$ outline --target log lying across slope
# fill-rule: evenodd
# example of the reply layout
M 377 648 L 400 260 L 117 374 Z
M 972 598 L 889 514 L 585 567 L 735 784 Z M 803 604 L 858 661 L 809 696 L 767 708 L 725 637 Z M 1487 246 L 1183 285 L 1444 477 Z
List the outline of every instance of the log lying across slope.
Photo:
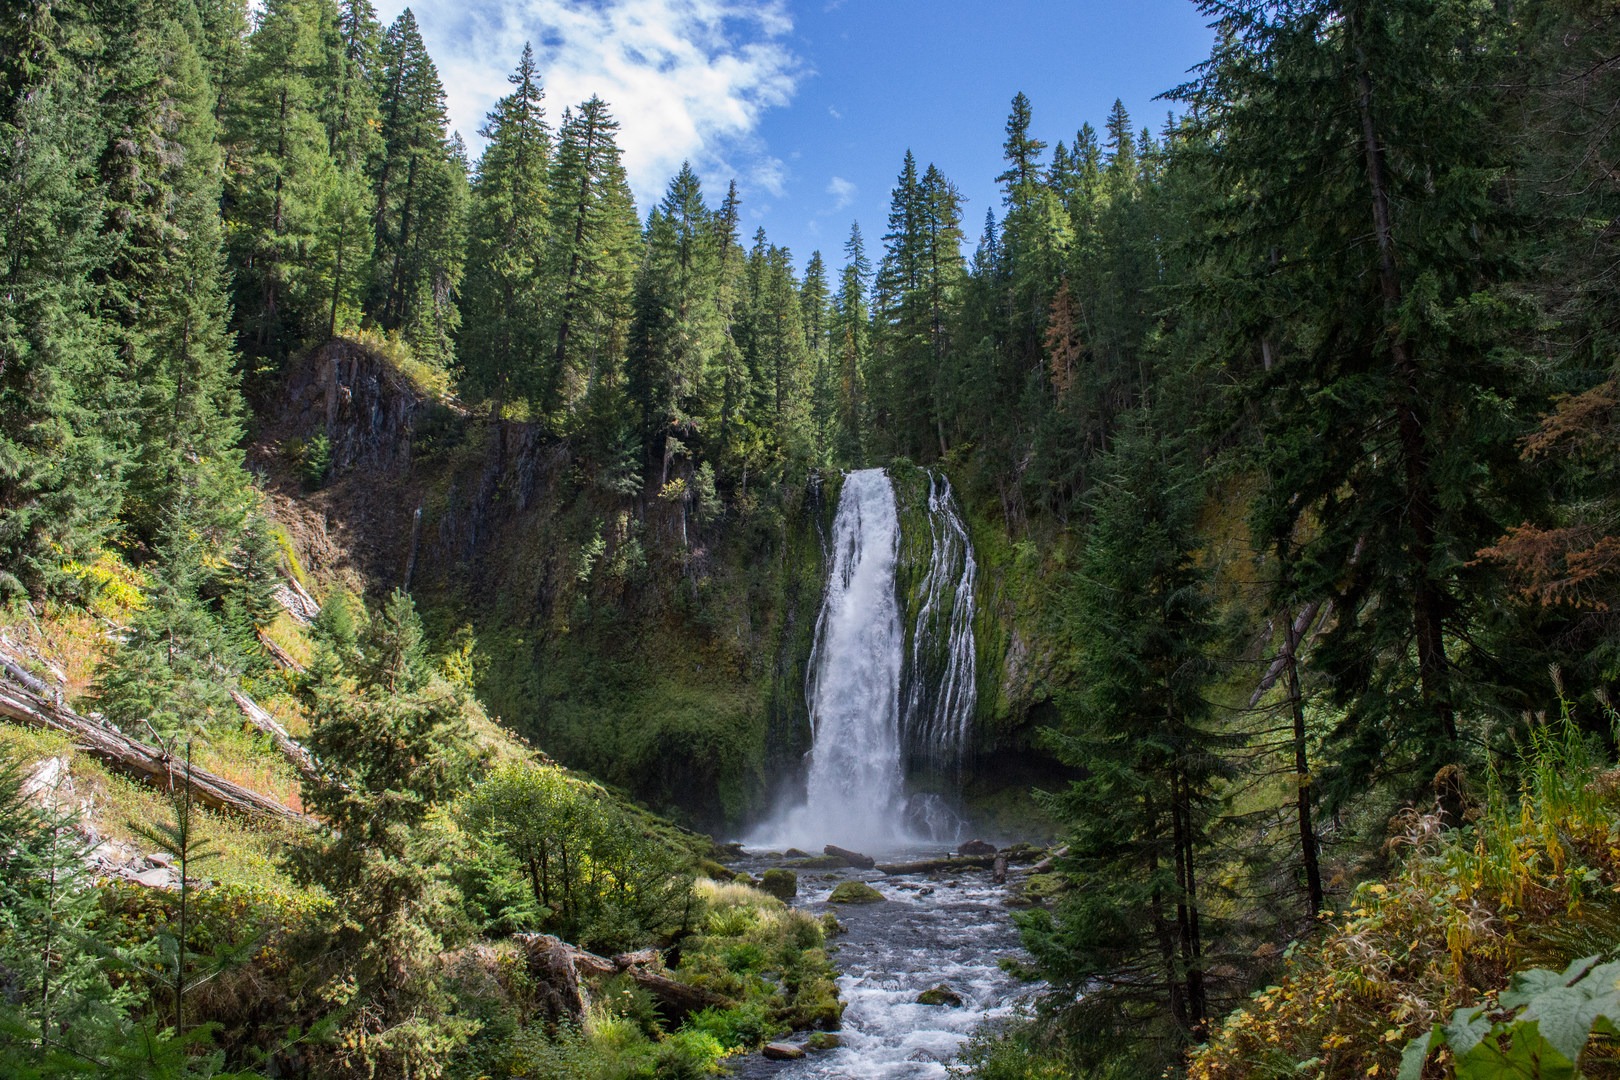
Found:
M 0 716 L 31 727 L 61 731 L 72 735 L 80 749 L 116 769 L 141 780 L 167 788 L 186 781 L 186 767 L 163 750 L 135 740 L 122 733 L 81 716 L 9 681 L 0 680 Z M 190 769 L 191 790 L 196 801 L 211 808 L 313 826 L 317 822 L 275 800 L 199 768 Z
M 230 695 L 244 716 L 256 729 L 269 736 L 278 750 L 298 771 L 306 781 L 318 778 L 319 771 L 312 755 L 302 744 L 293 739 L 283 726 L 268 712 L 240 691 L 232 689 Z

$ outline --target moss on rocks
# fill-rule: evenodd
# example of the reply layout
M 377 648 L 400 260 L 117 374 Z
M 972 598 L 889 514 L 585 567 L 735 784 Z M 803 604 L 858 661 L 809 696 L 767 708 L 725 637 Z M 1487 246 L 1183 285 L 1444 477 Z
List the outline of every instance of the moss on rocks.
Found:
M 852 904 L 860 904 L 882 902 L 888 899 L 883 893 L 863 882 L 857 881 L 845 881 L 836 887 L 829 898 L 829 903 Z

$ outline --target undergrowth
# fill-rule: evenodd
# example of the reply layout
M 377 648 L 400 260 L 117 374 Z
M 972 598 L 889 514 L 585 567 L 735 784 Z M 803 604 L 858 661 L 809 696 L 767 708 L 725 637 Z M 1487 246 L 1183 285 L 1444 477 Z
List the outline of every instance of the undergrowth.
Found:
M 1404 856 L 1391 878 L 1358 885 L 1341 911 L 1323 911 L 1321 938 L 1290 945 L 1285 973 L 1225 1020 L 1190 1060 L 1190 1080 L 1284 1077 L 1338 1078 L 1397 1075 L 1405 1048 L 1464 1007 L 1483 1003 L 1492 1011 L 1513 974 L 1527 968 L 1562 968 L 1577 957 L 1614 956 L 1620 949 L 1620 770 L 1606 766 L 1566 718 L 1532 729 L 1515 792 L 1493 774 L 1481 802 L 1467 809 L 1465 827 L 1448 829 L 1439 811 L 1406 810 L 1393 821 L 1389 849 Z M 1434 1078 L 1454 1076 L 1450 1047 L 1433 1054 L 1421 1075 Z M 1597 1053 L 1586 1076 L 1619 1076 L 1607 1054 Z

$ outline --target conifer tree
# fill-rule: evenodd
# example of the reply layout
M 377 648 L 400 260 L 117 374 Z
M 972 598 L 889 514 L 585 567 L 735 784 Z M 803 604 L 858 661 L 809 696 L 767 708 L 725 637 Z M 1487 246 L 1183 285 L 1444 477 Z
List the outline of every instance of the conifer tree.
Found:
M 615 136 L 619 125 L 601 99 L 594 96 L 576 109 L 566 110 L 558 132 L 557 151 L 547 188 L 552 217 L 546 287 L 553 298 L 547 321 L 546 359 L 533 395 L 560 430 L 568 430 L 595 388 L 616 386 L 620 382 L 631 311 L 639 229 Z
M 95 153 L 104 143 L 104 130 L 93 113 L 94 87 L 67 46 L 80 37 L 81 26 L 65 31 L 48 5 L 30 5 L 23 14 L 39 17 L 0 21 L 0 69 L 5 97 L 0 102 L 0 593 L 60 584 L 60 565 L 93 550 L 115 520 L 122 492 L 121 456 L 102 425 L 103 410 L 111 405 L 112 334 L 101 312 L 96 277 L 107 265 L 110 248 L 102 233 L 105 194 L 95 168 Z
M 637 284 L 634 322 L 628 366 L 630 397 L 641 406 L 644 440 L 659 467 L 660 485 L 667 480 L 674 455 L 697 434 L 702 394 L 725 337 L 718 294 L 721 254 L 711 212 L 704 203 L 700 182 L 688 162 L 672 180 L 663 200 L 649 217 L 645 257 Z
M 380 149 L 375 159 L 373 284 L 368 312 L 383 329 L 400 330 L 420 360 L 447 368 L 453 359 L 452 339 L 459 319 L 455 299 L 463 271 L 466 218 L 466 164 L 449 134 L 443 86 L 410 9 L 406 9 L 388 29 L 381 48 Z
M 183 495 L 203 493 L 202 505 L 218 507 L 227 520 L 240 500 L 239 409 L 234 354 L 227 331 L 227 289 L 219 208 L 222 180 L 215 93 L 194 43 L 203 32 L 189 3 L 170 14 L 170 5 L 134 0 L 107 27 L 120 44 L 109 67 L 111 91 L 101 106 L 113 129 L 101 171 L 108 184 L 109 233 L 117 252 L 103 279 L 103 295 L 116 320 L 123 380 L 130 390 L 123 411 L 132 466 L 123 518 L 136 535 L 149 541 L 158 534 L 164 510 Z
M 440 1076 L 446 1054 L 473 1026 L 444 1015 L 448 1004 L 434 970 L 450 903 L 443 866 L 436 859 L 427 818 L 434 807 L 465 783 L 470 744 L 462 693 L 439 675 L 423 652 L 421 624 L 409 596 L 397 590 L 358 635 L 354 647 L 345 647 L 341 613 L 327 623 L 329 650 L 316 667 L 309 748 L 327 769 L 321 780 L 305 786 L 305 801 L 330 827 L 293 856 L 294 871 L 325 886 L 343 914 L 332 943 L 354 972 L 364 1006 L 352 1014 L 346 1052 L 351 1066 L 419 1076 Z
M 318 299 L 325 311 L 311 311 L 311 331 L 327 338 L 358 325 L 372 271 L 374 196 L 365 171 L 380 151 L 380 107 L 376 91 L 382 80 L 381 28 L 369 0 L 341 0 L 337 7 L 323 6 L 322 61 L 320 114 L 333 167 L 325 176 L 318 195 L 318 217 L 310 256 L 311 304 Z
M 134 737 L 169 739 L 205 731 L 213 719 L 235 712 L 229 690 L 244 668 L 244 658 L 209 607 L 203 594 L 209 580 L 205 561 L 211 554 L 205 535 L 196 527 L 200 515 L 188 500 L 167 508 L 156 544 L 155 581 L 146 605 L 136 616 L 127 635 L 99 673 L 95 693 L 101 712 Z
M 718 259 L 718 269 L 715 299 L 722 336 L 704 394 L 706 409 L 703 427 L 716 437 L 709 447 L 712 458 L 726 471 L 740 479 L 745 473 L 759 440 L 752 413 L 746 408 L 753 395 L 752 377 L 742 346 L 748 330 L 743 326 L 746 285 L 746 259 L 739 239 L 740 197 L 734 180 L 712 222 Z
M 1503 133 L 1489 115 L 1507 53 L 1496 9 L 1460 3 L 1346 3 L 1204 5 L 1226 31 L 1203 80 L 1188 89 L 1216 183 L 1236 196 L 1217 205 L 1207 219 L 1221 257 L 1204 298 L 1219 310 L 1236 400 L 1256 421 L 1267 485 L 1253 512 L 1256 531 L 1270 543 L 1307 528 L 1293 602 L 1332 596 L 1338 617 L 1312 654 L 1347 712 L 1338 734 L 1345 780 L 1360 785 L 1374 762 L 1418 785 L 1463 753 L 1459 715 L 1471 693 L 1515 677 L 1472 637 L 1478 619 L 1475 553 L 1494 535 L 1509 502 L 1528 506 L 1513 445 L 1530 387 L 1508 344 L 1529 314 L 1498 286 L 1512 271 L 1512 219 L 1494 180 Z
M 852 227 L 844 248 L 845 260 L 830 319 L 832 364 L 836 368 L 838 421 L 837 458 L 842 464 L 863 463 L 868 409 L 866 379 L 870 361 L 870 325 L 866 299 L 866 283 L 871 274 L 871 266 L 865 254 L 863 238 L 857 221 Z
M 879 425 L 890 433 L 898 450 L 916 457 L 932 447 L 942 454 L 946 450 L 940 401 L 950 380 L 944 371 L 950 324 L 954 319 L 963 269 L 961 252 L 960 197 L 954 186 L 931 164 L 919 179 L 914 158 L 908 153 L 891 200 L 890 223 L 873 297 L 872 389 L 880 411 Z
M 230 155 L 225 202 L 227 244 L 235 277 L 233 304 L 240 348 L 272 369 L 302 342 L 308 320 L 317 309 L 306 270 L 308 253 L 317 236 L 321 195 L 330 182 L 331 162 L 314 78 L 320 67 L 321 8 L 317 0 L 267 0 L 248 43 L 241 81 L 230 98 L 226 124 Z
M 829 345 L 829 319 L 831 298 L 829 293 L 826 268 L 820 250 L 811 253 L 800 290 L 800 298 L 807 363 L 811 376 L 811 423 L 814 436 L 813 460 L 820 466 L 830 465 L 837 440 L 836 434 L 838 415 L 837 372 Z
M 1075 1065 L 1085 1068 L 1123 1052 L 1136 1058 L 1141 1073 L 1156 1072 L 1201 1034 L 1208 1014 L 1204 944 L 1209 932 L 1199 876 L 1208 858 L 1215 785 L 1223 770 L 1206 690 L 1214 674 L 1206 654 L 1216 634 L 1206 572 L 1193 556 L 1200 543 L 1193 529 L 1201 491 L 1184 453 L 1142 421 L 1112 451 L 1091 497 L 1091 522 L 1083 558 L 1064 595 L 1065 644 L 1074 650 L 1076 683 L 1062 695 L 1063 725 L 1051 740 L 1057 758 L 1087 772 L 1049 800 L 1068 828 L 1068 851 L 1058 868 L 1076 887 L 1050 912 L 1035 912 L 1018 920 L 1038 970 L 1054 988 L 1050 1000 Z
M 542 103 L 544 95 L 531 47 L 526 44 L 515 72 L 507 77 L 513 91 L 496 103 L 480 133 L 488 141 L 473 184 L 469 229 L 468 278 L 462 301 L 463 323 L 459 354 L 469 384 L 479 392 L 506 401 L 513 387 L 534 386 L 537 374 L 529 370 L 545 353 L 545 264 L 549 234 L 548 178 L 552 142 Z

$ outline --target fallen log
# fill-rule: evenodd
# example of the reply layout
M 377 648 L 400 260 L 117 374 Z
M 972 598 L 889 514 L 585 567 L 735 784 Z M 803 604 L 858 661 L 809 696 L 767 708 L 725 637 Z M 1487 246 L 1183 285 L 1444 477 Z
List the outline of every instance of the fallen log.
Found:
M 1050 855 L 1030 868 L 1029 874 L 1038 874 L 1050 872 L 1053 868 L 1055 860 L 1068 854 L 1069 849 L 1068 845 L 1062 845 L 1052 851 Z
M 295 579 L 290 579 L 286 582 L 277 585 L 273 595 L 285 610 L 298 622 L 303 625 L 310 625 L 320 613 L 320 605 L 316 603 Z
M 269 637 L 261 627 L 256 630 L 257 637 L 263 647 L 282 668 L 300 674 L 306 673 L 305 667 Z
M 874 867 L 876 861 L 870 856 L 834 845 L 829 844 L 824 847 L 824 854 L 845 859 L 852 866 L 864 869 L 870 869 Z
M 43 698 L 54 700 L 59 697 L 60 691 L 53 688 L 27 670 L 22 664 L 22 660 L 0 649 L 0 669 L 9 677 L 31 692 Z
M 553 1021 L 564 1020 L 582 1024 L 591 999 L 583 980 L 584 976 L 610 977 L 622 973 L 650 994 L 667 1012 L 672 1024 L 691 1013 L 709 1007 L 728 1007 L 736 1003 L 725 996 L 672 979 L 649 968 L 650 957 L 647 952 L 624 954 L 611 959 L 585 951 L 552 935 L 532 933 L 515 935 L 527 953 L 529 974 L 547 989 L 547 1009 Z
M 277 749 L 307 781 L 319 777 L 319 770 L 311 753 L 292 737 L 274 717 L 245 694 L 233 689 L 229 693 L 244 716 L 253 727 L 270 737 Z
M 991 869 L 996 859 L 995 855 L 951 857 L 902 863 L 879 864 L 876 868 L 888 875 L 896 875 Z
M 0 682 L 0 716 L 30 727 L 62 731 L 74 737 L 79 749 L 130 776 L 167 789 L 186 781 L 187 771 L 183 761 L 176 761 L 167 751 L 137 741 L 113 728 L 102 725 L 14 684 Z M 195 801 L 211 808 L 312 826 L 317 822 L 275 800 L 199 768 L 190 769 L 190 785 Z

